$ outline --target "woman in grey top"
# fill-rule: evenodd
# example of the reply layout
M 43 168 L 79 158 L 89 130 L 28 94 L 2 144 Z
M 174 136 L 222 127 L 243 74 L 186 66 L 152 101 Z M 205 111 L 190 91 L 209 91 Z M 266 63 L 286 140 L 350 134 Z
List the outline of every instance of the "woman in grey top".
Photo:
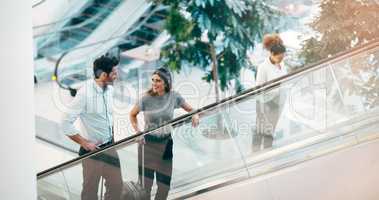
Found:
M 137 115 L 142 111 L 144 115 L 145 130 L 151 130 L 173 119 L 174 115 L 174 109 L 181 108 L 188 112 L 190 112 L 194 109 L 182 98 L 180 94 L 172 90 L 172 79 L 169 71 L 164 68 L 159 68 L 152 74 L 152 88 L 146 92 L 140 101 L 133 108 L 130 113 L 130 119 L 134 129 L 137 133 L 141 131 L 138 126 Z M 167 199 L 171 181 L 172 169 L 172 154 L 173 142 L 171 136 L 171 131 L 164 128 L 149 134 L 144 137 L 143 141 L 140 142 L 138 153 L 139 166 L 142 164 L 142 154 L 144 154 L 144 169 L 139 167 L 140 182 L 144 178 L 145 189 L 149 197 L 153 183 L 155 173 L 158 190 L 155 199 Z M 192 125 L 197 126 L 199 122 L 199 115 L 193 115 L 192 120 Z M 144 170 L 144 177 L 141 178 L 142 170 Z M 143 144 L 145 148 L 141 148 Z

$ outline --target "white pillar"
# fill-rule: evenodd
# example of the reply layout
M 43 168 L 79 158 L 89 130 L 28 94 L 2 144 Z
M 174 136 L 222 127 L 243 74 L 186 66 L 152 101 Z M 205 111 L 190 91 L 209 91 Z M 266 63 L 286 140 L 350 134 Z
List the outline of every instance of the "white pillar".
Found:
M 28 0 L 1 0 L 0 5 L 0 109 L 0 131 L 1 135 L 0 154 L 0 199 L 9 200 L 36 200 L 36 173 L 34 169 L 35 164 L 34 145 L 35 130 L 34 129 L 34 118 L 33 79 L 32 36 L 32 10 L 31 5 L 32 1 Z

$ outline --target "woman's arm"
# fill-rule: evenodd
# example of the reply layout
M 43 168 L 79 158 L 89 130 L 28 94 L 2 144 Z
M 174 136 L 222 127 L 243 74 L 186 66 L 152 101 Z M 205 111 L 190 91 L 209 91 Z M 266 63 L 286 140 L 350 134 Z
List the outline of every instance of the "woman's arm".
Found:
M 130 112 L 129 116 L 130 118 L 131 124 L 135 132 L 137 133 L 141 132 L 138 126 L 137 114 L 138 115 L 140 111 L 140 109 L 138 105 L 135 105 Z
M 188 112 L 192 112 L 194 110 L 191 105 L 186 102 L 184 102 L 181 106 L 184 110 Z M 192 117 L 192 126 L 195 127 L 199 124 L 199 116 L 198 114 L 194 114 Z
M 193 111 L 193 109 L 191 105 L 186 102 L 184 102 L 181 106 L 185 111 L 189 112 Z

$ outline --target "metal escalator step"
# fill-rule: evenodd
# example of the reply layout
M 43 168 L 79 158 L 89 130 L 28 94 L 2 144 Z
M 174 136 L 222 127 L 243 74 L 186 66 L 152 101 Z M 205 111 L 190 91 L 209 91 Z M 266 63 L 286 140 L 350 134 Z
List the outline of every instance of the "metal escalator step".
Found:
M 155 35 L 155 36 L 160 33 L 160 31 L 156 29 L 151 28 L 147 26 L 145 26 L 145 24 L 141 26 L 140 30 L 146 33 L 153 35 Z
M 86 38 L 90 33 L 86 31 L 81 31 L 80 29 L 76 29 L 71 32 L 71 37 L 76 38 L 76 39 L 81 41 L 82 40 Z
M 144 42 L 133 40 L 135 41 L 129 42 L 127 42 L 122 44 L 118 46 L 120 49 L 120 50 L 124 51 L 136 48 L 140 46 L 144 45 Z
M 109 12 L 109 13 L 113 10 L 102 7 L 94 6 L 92 6 L 87 9 L 85 10 L 89 12 L 84 12 L 90 14 L 95 14 L 95 15 L 99 13 L 105 12 Z
M 153 16 L 150 17 L 147 21 L 147 23 L 154 23 L 162 21 L 163 19 L 159 17 L 153 15 Z
M 162 20 L 166 19 L 167 16 L 166 15 L 162 15 L 158 13 L 155 13 L 151 16 L 157 19 Z
M 59 48 L 63 49 L 65 50 L 70 49 L 74 47 L 81 42 L 73 38 L 68 37 L 70 38 L 68 38 L 64 40 L 59 43 Z
M 158 11 L 154 13 L 154 16 L 161 17 L 159 18 L 165 19 L 167 17 L 168 13 L 166 12 L 160 11 Z
M 82 36 L 78 35 L 75 34 L 75 30 L 78 30 L 76 29 L 72 29 L 70 30 L 62 31 L 59 37 L 59 42 L 63 42 L 67 40 L 75 40 L 80 41 L 82 40 Z
M 86 20 L 92 19 L 93 18 L 97 16 L 97 13 L 81 13 L 80 16 L 81 17 L 85 19 Z
M 87 18 L 86 19 L 86 21 L 90 21 L 89 23 L 93 23 L 98 24 L 102 23 L 102 22 L 105 18 L 108 15 L 104 15 L 104 13 L 100 13 L 96 15 L 93 15 L 83 14 L 83 17 Z M 88 24 L 88 23 L 84 23 L 87 24 Z
M 89 6 L 91 7 L 87 7 L 87 8 L 83 10 L 82 14 L 85 13 L 86 14 L 95 15 L 99 12 L 98 11 L 95 7 L 94 9 L 93 6 Z
M 89 31 L 87 32 L 92 32 L 94 30 L 98 27 L 99 23 L 98 23 L 94 21 L 93 22 L 85 24 L 85 25 L 80 28 L 84 29 Z
M 163 8 L 155 12 L 158 13 L 161 15 L 167 16 L 169 14 L 169 10 L 168 7 L 160 7 Z
M 84 26 L 80 27 L 79 27 L 75 30 L 78 30 L 84 33 L 89 34 L 94 30 L 88 28 Z
M 128 36 L 130 37 L 130 39 L 138 41 L 143 43 L 144 44 L 149 44 L 152 42 L 149 40 L 147 40 L 143 38 L 136 36 L 132 35 Z
M 145 32 L 141 30 L 138 30 L 134 32 L 130 35 L 132 36 L 136 36 L 134 37 L 140 38 L 147 41 L 151 42 L 153 40 L 157 37 L 157 34 L 149 33 Z
M 119 0 L 117 1 L 113 1 L 115 2 L 105 4 L 103 3 L 96 3 L 93 5 L 95 5 L 102 8 L 110 10 L 113 10 L 120 5 L 121 1 Z
M 113 1 L 115 0 L 94 0 L 94 3 L 97 4 L 108 4 Z
M 75 17 L 70 20 L 70 24 L 72 25 L 76 25 L 81 23 L 85 21 L 87 18 L 82 16 L 77 16 L 79 17 Z
M 38 51 L 38 55 L 39 54 L 43 56 L 49 56 L 58 54 L 62 52 L 64 50 L 60 48 L 56 45 L 53 46 L 44 48 L 43 48 Z
M 145 23 L 143 26 L 147 27 L 156 31 L 159 32 L 163 29 L 163 25 L 164 25 L 163 21 L 159 21 L 161 22 L 151 23 Z

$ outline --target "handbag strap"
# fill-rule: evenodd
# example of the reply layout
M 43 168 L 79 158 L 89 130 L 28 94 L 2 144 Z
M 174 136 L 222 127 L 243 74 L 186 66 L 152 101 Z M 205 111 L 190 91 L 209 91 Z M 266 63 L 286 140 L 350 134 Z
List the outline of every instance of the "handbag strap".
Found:
M 145 188 L 145 183 L 144 181 L 145 177 L 145 173 L 144 158 L 145 154 L 144 147 L 145 144 L 142 143 L 141 146 L 141 170 L 142 172 L 141 183 L 140 183 L 143 188 Z

